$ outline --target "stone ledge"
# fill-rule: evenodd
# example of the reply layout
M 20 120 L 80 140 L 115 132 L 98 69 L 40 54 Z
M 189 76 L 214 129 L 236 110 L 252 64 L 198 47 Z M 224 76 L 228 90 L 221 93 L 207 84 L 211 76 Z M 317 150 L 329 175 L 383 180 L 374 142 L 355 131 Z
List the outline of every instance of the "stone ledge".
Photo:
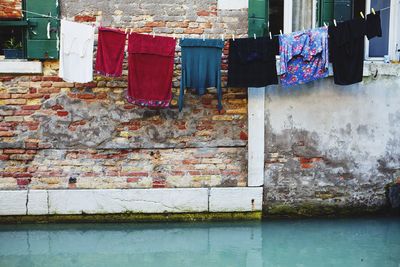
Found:
M 261 211 L 262 207 L 262 187 L 247 187 L 245 188 L 187 188 L 165 189 L 119 189 L 97 190 L 46 190 L 0 191 L 0 216 L 17 215 L 71 215 L 94 214 L 123 214 L 127 213 L 146 214 L 173 213 L 192 213 L 215 212 L 250 212 Z
M 23 61 L 3 60 L 5 61 L 0 61 L 0 74 L 37 74 L 42 73 L 42 63 L 38 61 Z

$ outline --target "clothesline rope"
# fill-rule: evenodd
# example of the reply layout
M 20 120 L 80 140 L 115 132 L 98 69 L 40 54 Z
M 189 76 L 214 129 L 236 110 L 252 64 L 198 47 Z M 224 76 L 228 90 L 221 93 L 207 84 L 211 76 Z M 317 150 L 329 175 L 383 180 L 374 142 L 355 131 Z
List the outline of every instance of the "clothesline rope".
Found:
M 40 16 L 47 18 L 55 19 L 56 20 L 62 20 L 61 18 L 48 15 L 34 12 L 22 9 L 15 8 L 11 7 L 1 4 L 0 3 L 0 7 L 3 7 L 14 10 L 21 10 L 23 12 Z M 390 6 L 383 8 L 378 11 L 383 11 L 391 8 L 390 7 Z M 153 31 L 153 36 L 155 33 L 153 29 Z M 280 32 L 280 35 L 282 35 L 282 32 Z M 234 36 L 233 34 L 233 39 L 235 39 Z M 276 36 L 280 36 L 278 35 L 273 35 Z M 204 36 L 203 37 L 204 39 Z

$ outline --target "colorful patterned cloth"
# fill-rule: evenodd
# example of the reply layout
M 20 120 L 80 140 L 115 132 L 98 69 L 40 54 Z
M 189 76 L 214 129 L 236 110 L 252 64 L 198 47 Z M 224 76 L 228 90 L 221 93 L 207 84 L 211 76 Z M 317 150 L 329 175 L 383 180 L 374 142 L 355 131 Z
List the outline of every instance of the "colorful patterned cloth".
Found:
M 327 77 L 328 75 L 329 58 L 328 53 L 328 30 L 326 27 L 322 27 L 305 31 L 288 34 L 280 35 L 279 39 L 280 43 L 280 59 L 281 75 L 280 79 L 283 86 L 289 86 L 299 84 L 303 84 L 315 80 Z

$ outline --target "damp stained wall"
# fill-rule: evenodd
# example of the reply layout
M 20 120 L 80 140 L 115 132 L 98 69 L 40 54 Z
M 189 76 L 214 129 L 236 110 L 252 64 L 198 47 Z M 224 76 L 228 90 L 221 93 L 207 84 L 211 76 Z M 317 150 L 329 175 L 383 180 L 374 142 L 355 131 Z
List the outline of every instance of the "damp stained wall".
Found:
M 338 86 L 334 84 L 332 77 L 305 85 L 286 88 L 271 86 L 266 89 L 265 121 L 266 141 L 264 200 L 264 207 L 267 214 L 298 213 L 308 213 L 306 206 L 319 213 L 318 208 L 323 213 L 322 209 L 329 207 L 375 208 L 384 206 L 386 202 L 385 186 L 395 180 L 400 174 L 400 73 L 398 67 L 391 76 L 365 77 L 362 83 L 349 86 Z

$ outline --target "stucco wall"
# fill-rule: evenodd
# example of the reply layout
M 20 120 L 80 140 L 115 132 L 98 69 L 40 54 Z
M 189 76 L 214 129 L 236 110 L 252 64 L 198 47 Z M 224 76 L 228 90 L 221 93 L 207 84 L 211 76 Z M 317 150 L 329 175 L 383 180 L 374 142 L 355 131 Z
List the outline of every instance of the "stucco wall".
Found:
M 177 45 L 173 83 L 174 98 L 171 108 L 162 110 L 139 108 L 126 102 L 125 93 L 127 86 L 127 65 L 125 60 L 123 76 L 119 78 L 107 78 L 96 75 L 93 82 L 85 84 L 67 83 L 57 77 L 58 62 L 44 61 L 44 75 L 0 75 L 0 189 L 122 188 L 240 186 L 247 186 L 247 89 L 224 89 L 223 104 L 225 109 L 218 114 L 215 90 L 211 89 L 206 95 L 200 97 L 187 92 L 185 96 L 185 108 L 180 114 L 176 106 L 180 81 L 180 49 Z M 241 35 L 247 33 L 247 10 L 218 10 L 216 1 L 197 1 L 193 0 L 179 1 L 86 1 L 64 0 L 61 3 L 62 17 L 84 23 L 125 28 L 132 28 L 135 32 L 160 34 L 166 36 L 186 36 L 199 37 L 204 33 L 210 38 L 220 38 L 221 33 Z M 225 47 L 222 64 L 223 84 L 226 85 L 227 51 Z
M 385 186 L 400 175 L 400 106 L 400 73 L 397 68 L 397 76 L 366 77 L 362 83 L 350 86 L 336 86 L 331 78 L 292 88 L 268 87 L 266 91 L 266 129 L 266 142 L 264 202 L 266 213 L 273 214 L 320 212 L 331 212 L 330 207 L 355 207 L 374 208 L 384 206 L 386 201 Z M 307 212 L 307 207 L 312 210 Z

